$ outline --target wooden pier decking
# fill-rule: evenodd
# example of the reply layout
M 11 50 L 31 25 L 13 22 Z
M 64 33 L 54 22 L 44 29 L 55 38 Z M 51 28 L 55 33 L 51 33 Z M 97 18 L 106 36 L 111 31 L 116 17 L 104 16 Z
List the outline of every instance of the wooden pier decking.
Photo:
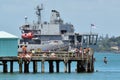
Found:
M 55 65 L 54 67 L 53 62 L 56 62 L 56 72 L 60 72 L 60 62 L 63 62 L 64 64 L 64 72 L 66 72 L 70 73 L 71 71 L 71 62 L 77 62 L 76 71 L 76 72 L 80 73 L 78 72 L 94 72 L 94 58 L 93 60 L 94 53 L 92 49 L 91 49 L 90 53 L 88 53 L 84 54 L 84 53 L 77 55 L 76 53 L 66 52 L 37 52 L 32 55 L 30 62 L 34 63 L 33 64 L 33 71 L 34 73 L 38 72 L 38 63 L 36 62 L 41 62 L 41 73 L 44 73 L 45 71 L 45 64 L 43 63 L 48 62 L 49 66 L 49 72 L 51 73 L 55 72 L 54 69 Z M 10 70 L 9 70 L 11 73 L 14 72 L 14 62 L 18 62 L 19 66 L 19 70 L 17 70 L 21 73 L 23 72 L 25 73 L 29 73 L 29 64 L 26 60 L 25 58 L 21 58 L 17 56 L 6 56 L 4 57 L 0 57 L 1 66 L 3 66 L 3 72 L 6 73 L 8 72 L 8 67 L 10 67 Z M 55 53 L 55 56 L 51 56 L 52 53 Z M 10 62 L 10 66 L 8 66 L 8 64 L 6 63 Z M 46 54 L 46 56 L 42 56 L 45 54 Z

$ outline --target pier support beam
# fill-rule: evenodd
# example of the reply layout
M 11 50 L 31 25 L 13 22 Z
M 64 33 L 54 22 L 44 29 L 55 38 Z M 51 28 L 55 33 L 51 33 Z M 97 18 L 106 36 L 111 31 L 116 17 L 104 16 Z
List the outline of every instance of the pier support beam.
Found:
M 29 73 L 29 63 L 26 61 L 24 61 L 24 73 Z
M 87 72 L 91 72 L 91 66 L 90 62 L 88 62 L 87 67 Z
M 89 66 L 88 61 L 87 59 L 86 61 L 85 65 L 86 63 L 85 70 L 87 73 L 88 71 L 88 64 Z
M 54 68 L 53 61 L 49 61 L 49 72 L 52 73 L 54 72 Z
M 3 61 L 3 72 L 6 73 L 8 72 L 7 63 L 7 61 Z
M 10 61 L 10 72 L 13 73 L 13 61 Z
M 44 66 L 45 68 L 44 64 L 44 60 L 42 60 L 41 63 L 41 72 L 44 73 L 44 68 L 45 70 Z
M 56 72 L 59 73 L 59 65 L 60 61 L 56 61 Z
M 77 73 L 81 72 L 85 72 L 84 61 L 77 61 Z
M 67 61 L 64 62 L 65 67 L 64 68 L 64 72 L 67 73 Z
M 94 58 L 92 54 L 91 63 L 91 72 L 94 72 Z
M 33 72 L 36 73 L 37 71 L 37 61 L 33 61 Z
M 88 60 L 87 67 L 87 71 L 85 72 L 93 72 L 94 70 L 94 65 L 92 60 L 90 60 L 89 62 Z
M 23 73 L 22 72 L 23 66 L 22 68 L 23 63 L 23 59 L 21 58 L 18 59 L 19 69 L 19 73 Z
M 19 63 L 19 73 L 22 73 L 22 63 Z
M 79 68 L 80 64 L 80 61 L 77 61 L 77 73 L 81 72 L 80 71 L 80 66 Z
M 68 72 L 71 73 L 71 61 L 68 61 Z

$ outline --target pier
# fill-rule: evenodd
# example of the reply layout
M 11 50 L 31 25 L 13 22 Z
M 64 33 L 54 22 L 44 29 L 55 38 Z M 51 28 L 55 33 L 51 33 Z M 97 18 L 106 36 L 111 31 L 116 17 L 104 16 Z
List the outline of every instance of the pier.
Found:
M 0 47 L 0 51 L 1 55 L 0 58 L 0 66 L 4 67 L 3 68 L 3 73 L 9 73 L 7 72 L 13 73 L 15 68 L 13 67 L 15 67 L 14 63 L 18 62 L 18 72 L 23 73 L 29 73 L 32 66 L 33 70 L 33 73 L 36 73 L 40 71 L 37 70 L 41 68 L 41 70 L 40 72 L 43 73 L 46 71 L 45 68 L 45 64 L 47 61 L 48 65 L 48 71 L 51 73 L 57 72 L 58 74 L 61 70 L 60 69 L 61 64 L 59 63 L 63 63 L 64 65 L 64 72 L 66 73 L 70 73 L 71 71 L 71 63 L 73 62 L 77 63 L 74 65 L 76 66 L 75 71 L 75 72 L 79 73 L 80 72 L 94 72 L 94 53 L 93 49 L 97 42 L 98 34 L 94 33 L 91 30 L 90 33 L 75 33 L 74 29 L 75 30 L 73 25 L 68 23 L 64 23 L 64 20 L 61 19 L 60 14 L 57 10 L 51 10 L 51 13 L 50 22 L 42 21 L 45 23 L 41 23 L 41 14 L 42 6 L 41 7 L 37 6 L 36 10 L 36 14 L 38 18 L 38 21 L 31 24 L 30 23 L 26 23 L 27 21 L 27 17 L 25 17 L 25 24 L 24 24 L 21 26 L 19 28 L 21 32 L 21 39 L 17 39 L 19 38 L 15 36 L 5 32 L 1 32 L 0 41 L 1 42 Z M 69 51 L 73 48 L 77 48 L 77 49 L 73 51 L 75 52 Z M 41 67 L 39 68 L 38 63 L 41 63 Z M 80 48 L 82 48 L 81 52 L 79 52 Z M 32 50 L 35 50 L 35 53 L 32 52 Z M 46 52 L 40 52 L 42 51 L 48 51 Z
M 49 72 L 52 73 L 56 72 L 59 73 L 60 71 L 60 63 L 64 63 L 64 72 L 66 73 L 70 73 L 71 71 L 71 66 L 72 64 L 70 63 L 74 62 L 78 63 L 76 65 L 76 71 L 77 73 L 84 72 L 94 72 L 94 53 L 93 49 L 90 49 L 89 53 L 84 54 L 84 53 L 77 55 L 76 53 L 68 52 L 37 52 L 33 54 L 32 55 L 31 60 L 30 58 L 30 62 L 32 62 L 33 68 L 33 73 L 37 73 L 38 71 L 38 62 L 41 62 L 41 71 L 39 72 L 44 73 L 45 71 L 45 62 L 48 62 L 49 66 L 48 69 L 49 67 Z M 30 65 L 29 64 L 25 58 L 21 58 L 18 56 L 6 56 L 4 57 L 0 57 L 0 66 L 3 66 L 3 73 L 8 73 L 8 71 L 11 73 L 15 72 L 14 71 L 14 65 L 15 67 L 14 63 L 17 62 L 18 62 L 19 66 L 18 72 L 21 73 L 29 73 L 29 69 Z M 56 66 L 53 65 L 53 63 L 56 63 Z M 9 61 L 10 65 L 7 64 Z M 55 55 L 51 55 L 54 53 L 55 53 Z M 54 68 L 56 68 L 55 72 L 54 69 Z M 22 53 L 18 53 L 18 55 L 20 54 Z M 8 70 L 9 69 L 11 70 Z

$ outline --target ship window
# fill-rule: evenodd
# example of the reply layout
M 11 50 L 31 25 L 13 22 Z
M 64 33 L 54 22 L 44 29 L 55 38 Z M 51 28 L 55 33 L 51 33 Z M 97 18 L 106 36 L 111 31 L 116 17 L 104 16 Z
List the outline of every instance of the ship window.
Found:
M 61 34 L 63 34 L 67 32 L 66 30 L 61 30 Z
M 47 24 L 46 20 L 44 23 L 45 24 Z
M 20 47 L 21 49 L 23 45 L 21 45 Z
M 82 36 L 77 36 L 77 41 L 80 42 L 81 42 Z
M 25 25 L 26 28 L 29 28 L 30 25 L 26 24 L 28 25 Z

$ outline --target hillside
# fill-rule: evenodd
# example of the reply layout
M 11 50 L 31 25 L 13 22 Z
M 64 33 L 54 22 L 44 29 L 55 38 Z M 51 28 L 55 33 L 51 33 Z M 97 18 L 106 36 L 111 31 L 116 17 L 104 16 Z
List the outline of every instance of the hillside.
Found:
M 96 49 L 96 51 L 109 51 L 116 52 L 120 52 L 120 36 L 118 37 L 114 37 L 114 36 L 110 38 L 109 38 L 107 34 L 105 37 L 101 36 L 98 38 L 98 43 Z

